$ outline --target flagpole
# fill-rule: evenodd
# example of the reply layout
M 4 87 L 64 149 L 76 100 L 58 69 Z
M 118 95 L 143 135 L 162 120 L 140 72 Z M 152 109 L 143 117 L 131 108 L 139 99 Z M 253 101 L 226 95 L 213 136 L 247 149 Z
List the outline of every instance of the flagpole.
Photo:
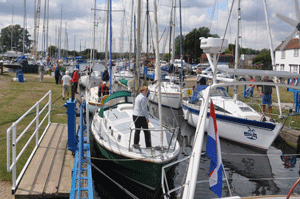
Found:
M 222 164 L 224 176 L 225 176 L 226 181 L 228 188 L 230 196 L 232 197 L 232 195 L 230 187 L 227 176 L 226 174 L 224 165 Z

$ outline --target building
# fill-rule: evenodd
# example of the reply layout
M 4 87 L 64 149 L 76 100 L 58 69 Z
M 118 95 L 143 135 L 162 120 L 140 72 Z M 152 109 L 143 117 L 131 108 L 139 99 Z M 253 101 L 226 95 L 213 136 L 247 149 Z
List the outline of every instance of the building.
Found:
M 300 66 L 299 47 L 299 39 L 298 37 L 290 40 L 289 42 L 283 50 L 284 51 L 280 51 L 280 48 L 283 43 L 283 41 L 275 50 L 275 66 L 273 66 L 273 70 L 276 71 L 282 71 L 293 72 L 299 74 L 300 74 Z

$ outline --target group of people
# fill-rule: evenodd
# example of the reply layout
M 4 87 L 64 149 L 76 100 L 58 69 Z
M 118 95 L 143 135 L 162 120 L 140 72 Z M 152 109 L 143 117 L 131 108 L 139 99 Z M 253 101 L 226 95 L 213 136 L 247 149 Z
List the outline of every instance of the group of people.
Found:
M 79 78 L 78 69 L 75 69 L 71 78 L 69 70 L 68 72 L 67 70 L 64 76 L 63 76 L 61 80 L 61 84 L 63 89 L 62 96 L 63 96 L 63 100 L 65 100 L 65 96 L 66 94 L 68 98 L 72 87 L 74 93 L 78 93 L 77 91 Z M 56 75 L 55 73 L 55 75 L 56 84 L 58 84 L 58 79 Z M 58 65 L 55 71 L 56 72 L 57 68 L 59 68 L 59 65 Z M 59 69 L 57 70 L 59 71 Z

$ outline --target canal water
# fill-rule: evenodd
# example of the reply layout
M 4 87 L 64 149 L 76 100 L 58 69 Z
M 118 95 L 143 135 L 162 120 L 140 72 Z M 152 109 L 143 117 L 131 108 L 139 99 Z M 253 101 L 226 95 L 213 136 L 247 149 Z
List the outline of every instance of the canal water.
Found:
M 290 189 L 298 179 L 300 174 L 300 163 L 295 151 L 280 139 L 276 139 L 272 146 L 266 152 L 258 151 L 252 149 L 220 138 L 222 154 L 222 160 L 227 178 L 223 178 L 223 188 L 222 197 L 233 195 L 245 196 L 282 195 L 287 195 Z M 162 198 L 162 190 L 151 191 L 139 186 L 120 175 L 112 162 L 101 160 L 93 160 L 93 162 L 100 166 L 99 169 L 106 174 L 104 175 L 95 169 L 93 169 L 94 186 L 96 193 L 95 198 L 117 198 L 133 198 L 124 192 L 124 188 L 139 198 Z M 186 158 L 190 155 L 192 148 L 192 141 L 196 129 L 188 124 L 183 118 L 183 113 L 181 109 L 175 110 L 163 106 L 163 121 L 166 125 L 173 126 L 180 126 L 181 130 L 181 136 L 180 140 L 182 147 L 182 152 L 178 159 Z M 206 138 L 205 136 L 198 176 L 198 183 L 196 187 L 195 198 L 218 198 L 215 194 L 209 190 L 208 177 L 208 172 L 210 163 L 210 159 L 205 154 L 205 148 Z M 168 182 L 170 189 L 181 185 L 189 162 L 185 161 L 177 165 L 177 166 L 172 176 L 168 178 Z M 149 102 L 149 110 L 153 115 L 158 116 L 158 108 L 156 104 Z M 294 192 L 300 193 L 299 185 L 294 190 Z M 110 180 L 113 180 L 119 184 L 117 185 Z M 171 198 L 176 198 L 174 193 Z

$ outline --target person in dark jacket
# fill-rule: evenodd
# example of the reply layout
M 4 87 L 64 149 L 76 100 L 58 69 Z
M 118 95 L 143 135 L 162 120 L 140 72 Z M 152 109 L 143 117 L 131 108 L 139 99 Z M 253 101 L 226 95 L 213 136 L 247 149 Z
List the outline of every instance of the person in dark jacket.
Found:
M 107 82 L 108 80 L 109 82 L 109 74 L 107 70 L 106 69 L 103 73 L 102 78 L 102 80 Z
M 60 72 L 60 68 L 59 64 L 58 64 L 55 70 L 55 79 L 57 85 L 59 82 Z

